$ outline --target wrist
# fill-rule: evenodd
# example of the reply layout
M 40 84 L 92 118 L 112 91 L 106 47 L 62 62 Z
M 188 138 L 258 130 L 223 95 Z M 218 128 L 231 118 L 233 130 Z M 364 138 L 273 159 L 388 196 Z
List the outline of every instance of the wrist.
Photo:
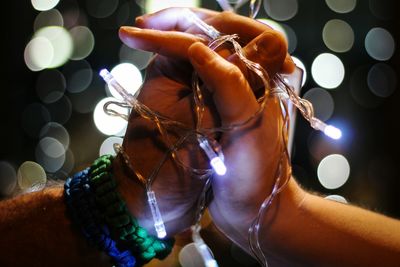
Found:
M 281 255 L 285 254 L 285 248 L 291 237 L 291 235 L 296 234 L 291 230 L 296 223 L 296 218 L 300 210 L 300 207 L 308 193 L 302 189 L 292 177 L 283 191 L 278 194 L 272 203 L 269 210 L 261 220 L 259 234 L 259 239 L 262 250 L 268 256 L 277 259 L 282 259 Z

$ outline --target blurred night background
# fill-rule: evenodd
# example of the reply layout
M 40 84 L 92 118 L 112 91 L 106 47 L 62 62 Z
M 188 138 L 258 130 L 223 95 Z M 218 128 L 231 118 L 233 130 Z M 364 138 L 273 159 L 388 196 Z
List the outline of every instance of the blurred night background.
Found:
M 125 125 L 123 121 L 109 120 L 101 111 L 102 99 L 112 96 L 97 73 L 100 69 L 106 67 L 133 91 L 139 87 L 151 54 L 126 48 L 118 38 L 118 28 L 123 25 L 132 25 L 136 16 L 169 6 L 199 6 L 221 11 L 217 2 L 212 0 L 183 1 L 117 0 L 33 0 L 29 1 L 7 1 L 8 20 L 3 23 L 6 61 L 2 68 L 6 70 L 1 97 L 0 198 L 11 197 L 18 192 L 40 189 L 47 179 L 64 179 L 70 174 L 82 169 L 102 153 L 110 151 L 113 142 L 121 142 Z M 314 104 L 317 117 L 341 129 L 343 134 L 340 140 L 332 140 L 311 129 L 302 116 L 297 116 L 292 157 L 294 175 L 304 188 L 395 217 L 400 219 L 400 199 L 399 150 L 398 123 L 400 58 L 399 53 L 399 25 L 396 18 L 400 13 L 395 0 L 264 0 L 257 18 L 284 33 L 288 40 L 290 54 L 296 58 L 299 66 L 303 63 L 307 76 L 300 94 Z M 248 8 L 245 4 L 238 13 L 248 15 Z

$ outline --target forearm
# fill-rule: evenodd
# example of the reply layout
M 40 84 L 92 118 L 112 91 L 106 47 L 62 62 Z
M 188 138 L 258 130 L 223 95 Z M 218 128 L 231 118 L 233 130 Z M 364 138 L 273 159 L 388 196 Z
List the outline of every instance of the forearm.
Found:
M 293 197 L 293 183 L 278 199 L 265 219 L 264 225 L 260 230 L 260 238 L 264 249 L 276 257 L 290 259 L 305 266 L 398 266 L 400 258 L 400 221 L 353 206 L 335 202 L 305 192 L 301 199 Z M 294 194 L 299 196 L 298 192 Z
M 72 223 L 66 214 L 66 206 L 64 202 L 62 186 L 58 188 L 46 189 L 43 191 L 24 195 L 8 200 L 0 202 L 0 252 L 1 250 L 0 263 L 1 266 L 88 266 L 92 265 L 101 266 L 110 266 L 107 258 L 102 256 L 94 247 L 90 247 L 88 243 L 81 234 L 78 229 L 72 227 Z

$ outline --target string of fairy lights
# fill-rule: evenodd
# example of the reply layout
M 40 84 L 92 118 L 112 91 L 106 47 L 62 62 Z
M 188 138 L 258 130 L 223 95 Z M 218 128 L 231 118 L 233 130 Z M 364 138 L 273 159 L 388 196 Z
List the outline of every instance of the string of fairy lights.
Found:
M 0 194 L 6 198 L 18 193 L 39 190 L 46 185 L 48 177 L 63 178 L 91 159 L 82 158 L 74 147 L 75 140 L 67 123 L 80 114 L 93 114 L 93 123 L 99 132 L 94 134 L 105 140 L 98 147 L 100 155 L 114 152 L 112 144 L 121 143 L 127 124 L 123 119 L 109 116 L 103 109 L 105 102 L 121 100 L 119 94 L 99 80 L 90 58 L 100 44 L 91 21 L 120 18 L 115 24 L 130 24 L 137 11 L 133 5 L 142 9 L 141 13 L 150 12 L 173 5 L 184 6 L 202 6 L 220 8 L 208 1 L 138 1 L 134 3 L 126 1 L 94 1 L 88 0 L 81 3 L 70 0 L 32 1 L 32 11 L 36 13 L 32 35 L 26 44 L 24 52 L 25 67 L 37 74 L 34 88 L 38 99 L 27 105 L 21 114 L 21 124 L 25 135 L 37 142 L 34 152 L 34 158 L 13 162 L 5 158 L 0 161 Z M 384 22 L 394 20 L 390 8 L 384 7 L 385 1 L 369 0 L 367 4 L 355 0 L 347 1 L 326 0 L 321 6 L 331 15 L 324 20 L 317 41 L 325 46 L 312 56 L 312 60 L 304 60 L 305 56 L 299 50 L 303 33 L 292 23 L 302 12 L 302 3 L 296 0 L 274 1 L 275 0 L 260 1 L 260 12 L 256 18 L 284 34 L 288 41 L 289 51 L 294 57 L 295 62 L 303 71 L 303 97 L 314 105 L 315 116 L 326 122 L 338 123 L 343 132 L 343 140 L 351 130 L 351 125 L 342 118 L 337 118 L 338 103 L 337 94 L 346 86 L 354 105 L 369 109 L 378 107 L 394 94 L 397 87 L 397 76 L 391 61 L 396 50 L 396 41 L 390 28 Z M 334 193 L 341 189 L 354 174 L 352 159 L 344 147 L 345 141 L 333 144 L 314 133 L 309 137 L 308 150 L 314 166 L 315 176 L 322 188 Z M 116 56 L 120 62 L 109 71 L 129 93 L 134 95 L 143 82 L 142 74 L 152 55 L 146 52 L 132 50 L 121 44 Z M 360 48 L 364 49 L 365 64 L 350 70 L 346 58 Z M 365 19 L 369 28 L 359 31 L 350 15 L 357 13 L 360 21 L 359 10 L 366 4 L 368 8 Z M 247 15 L 249 10 L 244 5 L 237 11 Z M 293 172 L 301 174 L 303 169 L 296 164 Z M 342 196 L 333 195 L 328 197 L 346 202 Z M 242 1 L 228 1 L 232 6 Z M 127 114 L 125 109 L 117 109 L 118 112 Z M 377 23 L 371 23 L 371 14 Z

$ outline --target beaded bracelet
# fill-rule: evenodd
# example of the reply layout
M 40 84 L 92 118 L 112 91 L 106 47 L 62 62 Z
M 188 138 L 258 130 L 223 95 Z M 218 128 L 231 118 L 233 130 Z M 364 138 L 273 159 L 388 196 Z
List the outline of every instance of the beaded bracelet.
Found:
M 119 241 L 136 255 L 141 263 L 146 263 L 155 257 L 161 259 L 165 258 L 169 254 L 172 249 L 174 241 L 173 239 L 168 239 L 162 240 L 148 234 L 144 228 L 139 226 L 137 221 L 128 211 L 126 205 L 119 194 L 116 190 L 117 186 L 112 174 L 112 164 L 113 156 L 109 155 L 104 155 L 95 161 L 89 171 L 89 181 L 94 191 L 96 202 L 100 208 L 108 225 L 112 228 L 113 233 L 118 237 Z

